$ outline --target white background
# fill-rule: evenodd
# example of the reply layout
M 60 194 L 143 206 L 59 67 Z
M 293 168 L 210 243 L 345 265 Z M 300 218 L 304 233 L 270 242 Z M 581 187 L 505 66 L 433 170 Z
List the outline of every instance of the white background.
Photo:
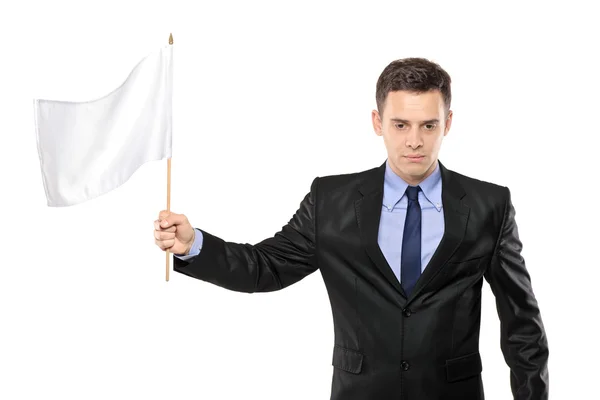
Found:
M 333 330 L 329 300 L 319 271 L 283 291 L 266 294 L 238 294 L 173 272 L 165 283 L 165 255 L 153 242 L 153 221 L 166 206 L 166 160 L 145 164 L 123 186 L 99 198 L 73 207 L 47 208 L 33 126 L 33 98 L 80 101 L 98 98 L 120 85 L 139 60 L 174 36 L 174 123 L 171 211 L 185 214 L 194 225 L 232 242 L 255 243 L 276 233 L 294 213 L 314 177 L 365 170 L 382 164 L 386 156 L 383 141 L 371 129 L 370 112 L 375 106 L 375 83 L 382 69 L 394 59 L 419 55 L 440 63 L 452 76 L 454 123 L 439 156 L 449 169 L 510 187 L 526 259 L 549 338 L 551 399 L 588 398 L 597 392 L 597 295 L 599 222 L 597 180 L 599 77 L 597 20 L 588 2 L 466 3 L 299 1 L 119 2 L 4 2 L 0 11 L 0 128 L 2 155 L 0 159 L 2 227 L 0 231 L 0 399 L 327 399 L 331 389 Z M 484 282 L 481 342 L 486 399 L 510 399 L 509 372 L 499 347 L 499 324 L 490 287 Z

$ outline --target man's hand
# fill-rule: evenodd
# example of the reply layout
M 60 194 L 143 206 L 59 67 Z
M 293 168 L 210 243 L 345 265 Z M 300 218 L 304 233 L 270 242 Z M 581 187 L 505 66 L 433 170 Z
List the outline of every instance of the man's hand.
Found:
M 187 255 L 195 239 L 195 231 L 184 214 L 178 214 L 164 210 L 161 210 L 158 219 L 154 221 L 154 236 L 156 245 L 164 251 L 169 251 L 174 254 L 183 254 Z

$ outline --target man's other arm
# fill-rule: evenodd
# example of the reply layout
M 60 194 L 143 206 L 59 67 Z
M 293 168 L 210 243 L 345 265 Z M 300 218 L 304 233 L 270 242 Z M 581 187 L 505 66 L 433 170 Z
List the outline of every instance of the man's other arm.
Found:
M 232 290 L 243 292 L 266 292 L 282 289 L 300 280 L 317 269 L 316 254 L 316 205 L 318 177 L 311 184 L 310 192 L 306 194 L 295 213 L 286 225 L 272 237 L 263 240 L 257 244 L 237 243 L 226 241 L 201 229 L 196 228 L 196 242 L 201 236 L 202 244 L 198 254 L 179 257 L 174 255 L 173 262 L 175 271 Z
M 547 364 L 549 355 L 548 343 L 539 308 L 532 288 L 530 276 L 521 253 L 522 247 L 515 218 L 515 210 L 511 200 L 510 190 L 506 188 L 506 197 L 503 220 L 493 257 L 485 276 L 496 299 L 496 305 L 501 327 L 501 348 L 505 360 L 511 371 L 510 377 L 511 389 L 515 400 L 547 400 L 549 395 L 549 377 Z

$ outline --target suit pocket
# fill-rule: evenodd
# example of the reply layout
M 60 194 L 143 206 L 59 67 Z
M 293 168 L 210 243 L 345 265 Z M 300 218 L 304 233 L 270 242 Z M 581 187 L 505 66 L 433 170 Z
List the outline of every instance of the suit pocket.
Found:
M 348 349 L 338 345 L 334 345 L 333 354 L 332 365 L 337 368 L 354 374 L 358 374 L 362 371 L 363 354 L 357 351 Z
M 467 355 L 456 358 L 446 360 L 446 365 L 447 381 L 452 382 L 457 381 L 478 375 L 482 372 L 482 364 L 479 351 Z

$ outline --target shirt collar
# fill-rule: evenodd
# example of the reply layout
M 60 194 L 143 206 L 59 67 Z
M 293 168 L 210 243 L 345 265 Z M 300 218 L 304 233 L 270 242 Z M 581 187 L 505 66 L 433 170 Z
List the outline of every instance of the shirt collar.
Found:
M 383 205 L 391 211 L 403 197 L 409 184 L 394 172 L 389 165 L 389 158 L 386 162 L 384 180 L 384 186 Z M 442 188 L 441 172 L 439 167 L 439 163 L 436 159 L 436 166 L 434 171 L 419 184 L 423 194 L 428 202 L 432 205 L 440 212 L 442 208 L 441 194 Z

